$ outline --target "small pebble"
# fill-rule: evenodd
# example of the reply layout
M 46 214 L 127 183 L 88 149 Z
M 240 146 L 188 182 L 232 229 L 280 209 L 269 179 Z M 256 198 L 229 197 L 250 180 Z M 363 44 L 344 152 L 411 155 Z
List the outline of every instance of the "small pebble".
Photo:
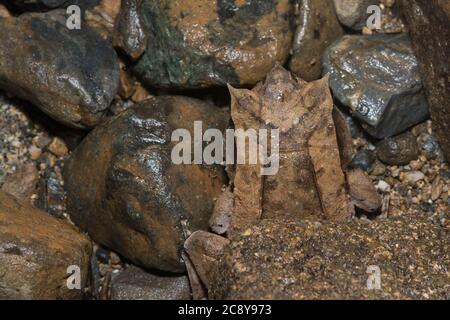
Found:
M 379 191 L 383 192 L 387 192 L 390 191 L 391 186 L 386 182 L 382 180 L 380 180 L 377 185 L 376 187 Z
M 409 171 L 411 172 L 406 172 L 402 173 L 401 180 L 409 182 L 411 184 L 415 184 L 425 178 L 425 175 L 420 171 Z

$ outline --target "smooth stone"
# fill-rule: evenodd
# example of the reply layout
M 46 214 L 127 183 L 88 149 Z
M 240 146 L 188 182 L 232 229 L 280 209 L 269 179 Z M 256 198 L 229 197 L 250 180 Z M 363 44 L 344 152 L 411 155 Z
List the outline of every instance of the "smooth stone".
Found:
M 21 202 L 16 198 L 0 190 L 0 299 L 82 299 L 84 290 L 88 282 L 89 259 L 91 252 L 91 244 L 89 239 L 69 224 L 33 207 L 26 202 Z M 69 266 L 78 266 L 80 270 L 80 283 L 81 289 L 69 289 L 67 285 L 69 276 L 74 273 L 68 273 Z
M 379 5 L 379 0 L 333 0 L 333 1 L 339 21 L 345 26 L 354 30 L 358 31 L 363 29 L 363 27 L 367 25 L 367 20 L 369 16 L 367 12 L 367 8 L 371 5 Z
M 185 89 L 186 88 L 196 88 L 230 84 L 235 85 L 252 85 L 263 79 L 277 61 L 282 64 L 288 59 L 293 37 L 293 6 L 290 0 L 251 0 L 238 2 L 231 0 L 187 0 L 181 1 L 159 0 L 143 0 L 141 6 L 144 29 L 148 36 L 148 44 L 145 52 L 133 70 L 148 84 L 158 87 Z
M 121 50 L 133 60 L 137 59 L 142 55 L 146 48 L 148 39 L 145 33 L 140 8 L 142 0 L 122 0 L 119 14 L 116 20 L 113 41 L 115 47 Z
M 118 275 L 112 277 L 110 288 L 110 300 L 190 300 L 191 298 L 190 287 L 188 278 L 184 275 L 180 276 L 161 276 L 145 272 L 145 271 L 137 267 L 130 265 Z
M 46 13 L 37 13 L 23 14 L 16 18 L 0 18 L 0 62 L 0 88 L 34 104 L 54 119 L 69 126 L 81 128 L 90 128 L 94 126 L 102 119 L 117 91 L 119 79 L 119 66 L 117 56 L 111 45 L 104 40 L 87 26 L 83 26 L 80 30 L 69 30 L 66 26 L 67 16 L 65 10 L 54 10 Z
M 418 64 L 411 47 L 411 43 L 407 34 L 390 35 L 382 34 L 370 36 L 348 35 L 343 37 L 328 48 L 323 57 L 323 72 L 330 74 L 330 85 L 337 100 L 350 109 L 353 114 L 363 122 L 363 128 L 371 135 L 380 139 L 398 134 L 410 127 L 427 119 L 428 115 L 428 107 L 419 73 Z
M 368 300 L 377 299 L 449 299 L 448 287 L 450 279 L 448 268 L 450 261 L 450 238 L 442 227 L 418 216 L 406 215 L 398 218 L 370 221 L 356 219 L 342 223 L 322 222 L 305 220 L 296 222 L 290 221 L 266 220 L 248 229 L 226 248 L 210 292 L 210 298 L 217 299 L 247 300 L 258 299 L 305 299 L 310 300 L 333 299 Z M 375 290 L 376 270 L 380 270 L 381 290 Z
M 67 210 L 75 224 L 87 231 L 96 242 L 120 254 L 135 264 L 148 268 L 171 272 L 183 272 L 185 269 L 181 254 L 187 231 L 206 230 L 214 207 L 214 199 L 218 197 L 225 182 L 225 173 L 220 166 L 174 164 L 171 160 L 171 151 L 175 143 L 171 141 L 171 134 L 175 129 L 186 128 L 194 139 L 193 129 L 195 121 L 203 121 L 203 130 L 210 128 L 225 130 L 229 120 L 229 116 L 226 111 L 196 99 L 178 96 L 160 96 L 129 108 L 93 130 L 74 151 L 64 168 L 64 178 L 68 201 Z
M 447 0 L 437 0 L 433 1 L 425 0 L 400 0 L 399 2 L 406 21 L 409 26 L 415 52 L 418 58 L 421 72 L 424 83 L 434 127 L 442 149 L 448 160 L 450 160 L 450 69 L 449 61 L 450 59 L 450 2 Z
M 295 34 L 293 46 L 293 53 L 289 65 L 289 69 L 295 74 L 306 81 L 312 81 L 321 78 L 321 65 L 320 63 L 323 52 L 329 45 L 344 34 L 344 32 L 337 19 L 334 7 L 330 5 L 329 0 L 303 0 L 299 2 L 299 14 L 297 18 L 297 22 L 298 26 Z
M 420 181 L 424 179 L 425 177 L 424 173 L 423 173 L 420 171 L 408 171 L 410 172 L 406 172 L 401 176 L 402 180 L 403 180 L 411 184 L 415 184 Z
M 395 137 L 390 137 L 385 139 L 378 143 L 376 152 L 378 159 L 387 164 L 392 165 L 407 165 L 412 161 L 417 159 L 419 155 L 418 145 L 415 136 L 409 132 L 404 133 Z

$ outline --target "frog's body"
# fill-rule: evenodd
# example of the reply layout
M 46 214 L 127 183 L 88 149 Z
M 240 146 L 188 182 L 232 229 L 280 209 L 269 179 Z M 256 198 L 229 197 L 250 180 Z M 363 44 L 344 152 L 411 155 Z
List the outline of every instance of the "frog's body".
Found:
M 328 77 L 309 83 L 293 78 L 289 72 L 278 65 L 269 73 L 265 82 L 259 84 L 252 90 L 230 88 L 232 99 L 231 110 L 235 129 L 269 129 L 278 128 L 280 133 L 280 143 L 279 147 L 280 169 L 276 175 L 268 176 L 260 175 L 261 164 L 254 165 L 248 164 L 237 166 L 234 181 L 234 202 L 231 223 L 231 230 L 248 224 L 262 218 L 274 218 L 287 217 L 301 219 L 308 216 L 315 216 L 335 220 L 342 220 L 352 216 L 353 209 L 349 202 L 344 174 L 342 170 L 332 113 L 333 103 L 328 84 Z

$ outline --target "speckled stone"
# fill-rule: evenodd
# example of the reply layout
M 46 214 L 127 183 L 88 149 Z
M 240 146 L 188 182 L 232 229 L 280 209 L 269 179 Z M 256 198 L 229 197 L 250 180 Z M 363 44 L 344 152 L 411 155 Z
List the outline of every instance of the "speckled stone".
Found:
M 384 139 L 377 146 L 377 155 L 379 159 L 383 162 L 387 164 L 394 165 L 404 165 L 409 164 L 409 162 L 418 158 L 419 154 L 418 145 L 415 137 L 411 132 L 407 132 L 398 136 Z
M 210 297 L 222 299 L 450 299 L 450 276 L 448 272 L 450 263 L 450 238 L 447 230 L 415 216 L 404 216 L 403 218 L 376 221 L 360 220 L 338 224 L 334 223 L 303 220 L 299 222 L 267 220 L 247 230 L 227 248 L 221 261 Z M 381 282 L 381 290 L 369 290 L 367 285 L 370 274 L 367 273 L 371 265 L 380 268 Z

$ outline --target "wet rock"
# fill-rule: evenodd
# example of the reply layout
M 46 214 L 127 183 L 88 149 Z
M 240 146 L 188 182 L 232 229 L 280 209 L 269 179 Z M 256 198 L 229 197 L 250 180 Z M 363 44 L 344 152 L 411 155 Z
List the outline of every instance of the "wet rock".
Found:
M 374 152 L 365 149 L 357 152 L 353 158 L 350 164 L 351 167 L 355 168 L 359 168 L 367 172 L 371 169 L 376 159 Z
M 56 217 L 63 218 L 66 211 L 66 200 L 61 171 L 62 163 L 49 153 L 45 153 L 41 161 L 45 161 L 45 165 L 46 167 L 41 174 L 41 178 L 39 179 L 38 190 L 38 198 L 35 204 L 37 207 L 47 212 Z
M 441 150 L 439 144 L 433 136 L 429 135 L 427 135 L 423 142 L 423 143 L 421 148 L 424 153 L 428 159 L 432 159 L 436 158 Z
M 377 145 L 377 157 L 382 161 L 387 164 L 392 165 L 405 165 L 418 158 L 419 154 L 416 138 L 412 133 L 408 132 L 395 137 L 386 138 Z
M 89 232 L 95 241 L 119 253 L 133 262 L 142 266 L 172 272 L 183 272 L 184 266 L 180 254 L 185 239 L 183 224 L 191 231 L 208 229 L 208 221 L 213 210 L 214 198 L 218 197 L 225 182 L 225 175 L 222 169 L 216 166 L 196 165 L 174 165 L 171 160 L 171 151 L 175 143 L 170 141 L 174 129 L 186 128 L 194 138 L 193 129 L 194 121 L 202 121 L 204 130 L 209 127 L 224 130 L 229 119 L 225 111 L 195 99 L 176 96 L 164 96 L 149 100 L 124 111 L 107 122 L 95 128 L 74 151 L 64 170 L 68 201 L 68 209 L 73 221 L 83 229 Z
M 450 68 L 449 64 L 450 54 L 450 43 L 449 39 L 450 29 L 450 2 L 443 0 L 432 1 L 422 0 L 403 0 L 399 1 L 407 23 L 408 23 L 413 41 L 413 47 L 418 58 L 422 76 L 427 94 L 431 115 L 438 137 L 438 139 L 447 158 L 450 159 L 450 75 Z
M 328 0 L 303 0 L 299 2 L 299 14 L 297 18 L 298 24 L 294 39 L 293 50 L 293 54 L 290 61 L 289 68 L 294 74 L 307 81 L 318 80 L 321 76 L 321 66 L 320 62 L 323 51 L 334 41 L 344 34 L 344 33 L 338 21 L 333 7 Z
M 299 222 L 266 220 L 245 232 L 225 250 L 211 293 L 212 298 L 225 299 L 448 299 L 450 278 L 448 267 L 450 260 L 450 238 L 446 230 L 416 216 L 407 215 L 402 218 L 368 222 L 356 220 L 343 223 L 315 222 L 304 220 Z M 379 269 L 381 278 L 381 290 L 368 290 L 369 274 Z
M 160 276 L 148 273 L 141 269 L 134 266 L 130 265 L 117 276 L 112 278 L 110 291 L 110 295 L 111 300 L 186 300 L 191 299 L 191 295 L 188 278 L 185 276 Z
M 32 195 L 36 192 L 39 175 L 38 171 L 35 165 L 31 163 L 27 163 L 20 167 L 13 173 L 7 176 L 1 188 L 1 190 L 14 196 L 17 198 L 26 202 L 29 202 Z
M 250 0 L 246 2 L 229 0 L 188 0 L 175 2 L 167 0 L 143 0 L 141 6 L 144 28 L 149 38 L 146 50 L 134 69 L 148 84 L 160 87 L 185 88 L 207 87 L 229 83 L 235 85 L 254 84 L 263 79 L 276 62 L 284 63 L 288 57 L 293 38 L 292 2 L 288 0 Z
M 198 275 L 202 283 L 208 290 L 214 281 L 213 277 L 215 272 L 217 272 L 218 262 L 223 253 L 223 249 L 230 241 L 223 237 L 204 231 L 196 231 L 185 241 L 184 248 Z
M 106 264 L 109 264 L 110 260 L 110 251 L 104 248 L 103 248 L 100 247 L 95 250 L 95 255 L 99 262 Z
M 146 49 L 148 38 L 143 28 L 143 24 L 140 7 L 141 7 L 142 0 L 122 0 L 120 12 L 115 24 L 115 31 L 113 40 L 114 42 L 114 46 L 120 49 L 132 59 L 135 60 L 141 56 Z
M 24 14 L 17 18 L 10 18 L 0 19 L 0 61 L 8 61 L 0 65 L 0 88 L 12 93 L 21 98 L 29 101 L 56 120 L 74 127 L 87 128 L 95 126 L 100 120 L 111 102 L 117 90 L 119 73 L 118 61 L 115 53 L 111 46 L 88 27 L 84 26 L 81 30 L 70 30 L 65 26 L 67 17 L 64 10 L 55 10 L 47 13 L 38 13 Z
M 83 297 L 83 290 L 87 283 L 89 259 L 91 248 L 91 244 L 87 237 L 81 234 L 72 226 L 24 203 L 19 202 L 16 198 L 0 191 L 0 275 L 0 299 L 78 299 Z M 81 278 L 81 289 L 68 290 L 67 283 L 68 274 L 67 268 L 72 265 L 79 266 Z
M 32 10 L 41 10 L 45 9 L 46 10 L 50 9 L 66 7 L 73 4 L 78 5 L 83 8 L 92 7 L 101 0 L 8 0 L 8 4 L 16 8 L 27 11 Z
M 364 129 L 374 137 L 382 138 L 400 133 L 409 127 L 425 120 L 428 115 L 427 103 L 424 95 L 417 62 L 412 50 L 409 38 L 406 34 L 392 35 L 381 34 L 370 36 L 347 35 L 343 37 L 328 48 L 324 55 L 323 60 L 324 73 L 330 73 L 330 85 L 335 96 L 342 104 L 348 107 L 358 118 L 362 120 Z
M 337 15 L 340 22 L 345 26 L 351 28 L 355 30 L 362 30 L 364 26 L 366 26 L 369 15 L 367 12 L 367 8 L 371 5 L 379 5 L 379 0 L 333 0 Z

